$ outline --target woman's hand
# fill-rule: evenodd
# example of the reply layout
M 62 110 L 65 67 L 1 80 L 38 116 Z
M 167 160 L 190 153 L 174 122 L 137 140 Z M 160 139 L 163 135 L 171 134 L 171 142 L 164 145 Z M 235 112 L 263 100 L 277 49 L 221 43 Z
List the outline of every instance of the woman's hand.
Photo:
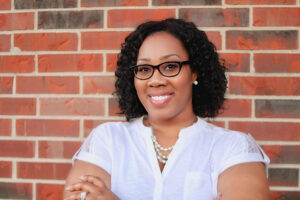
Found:
M 99 177 L 90 175 L 86 175 L 79 177 L 81 181 L 82 182 L 67 186 L 65 190 L 67 190 L 73 194 L 68 197 L 64 199 L 67 200 L 80 200 L 81 198 L 81 192 L 87 192 L 87 194 L 85 200 L 117 200 L 119 199 L 116 195 L 112 193 L 110 189 L 106 187 L 104 183 Z

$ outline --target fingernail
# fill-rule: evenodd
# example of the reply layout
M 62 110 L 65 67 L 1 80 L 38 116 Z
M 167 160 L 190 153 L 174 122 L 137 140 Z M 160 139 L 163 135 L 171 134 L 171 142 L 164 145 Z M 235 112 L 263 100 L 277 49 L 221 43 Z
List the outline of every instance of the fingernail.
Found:
M 83 180 L 87 177 L 83 175 L 84 176 L 80 176 L 79 179 Z
M 69 186 L 68 186 L 64 189 L 67 190 L 69 190 L 73 187 Z

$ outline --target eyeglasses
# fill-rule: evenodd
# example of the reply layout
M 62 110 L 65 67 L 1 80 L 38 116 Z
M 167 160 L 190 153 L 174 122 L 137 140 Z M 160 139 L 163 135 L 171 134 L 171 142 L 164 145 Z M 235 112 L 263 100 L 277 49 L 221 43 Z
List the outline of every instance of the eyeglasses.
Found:
M 132 69 L 133 69 L 134 74 L 137 79 L 144 80 L 148 79 L 152 77 L 154 73 L 154 69 L 158 69 L 159 73 L 166 77 L 173 77 L 178 75 L 180 71 L 182 66 L 191 62 L 189 61 L 169 61 L 157 65 L 143 64 L 130 67 Z

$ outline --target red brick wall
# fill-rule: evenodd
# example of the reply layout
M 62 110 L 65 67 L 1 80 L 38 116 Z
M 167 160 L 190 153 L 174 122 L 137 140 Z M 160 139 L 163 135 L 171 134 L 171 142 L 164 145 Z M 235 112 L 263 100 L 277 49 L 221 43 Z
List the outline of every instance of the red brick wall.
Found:
M 71 158 L 91 129 L 100 123 L 110 120 L 123 120 L 122 116 L 115 115 L 118 109 L 112 97 L 116 56 L 122 40 L 137 24 L 149 19 L 156 20 L 169 17 L 176 17 L 194 21 L 198 27 L 206 31 L 209 37 L 215 44 L 222 57 L 226 59 L 228 68 L 229 88 L 227 96 L 226 109 L 214 122 L 224 127 L 251 133 L 257 139 L 271 159 L 271 164 L 269 170 L 272 199 L 300 199 L 300 182 L 299 178 L 300 160 L 300 47 L 299 35 L 300 15 L 300 0 L 114 0 L 0 0 L 0 192 L 0 198 L 60 199 L 65 178 L 71 166 Z

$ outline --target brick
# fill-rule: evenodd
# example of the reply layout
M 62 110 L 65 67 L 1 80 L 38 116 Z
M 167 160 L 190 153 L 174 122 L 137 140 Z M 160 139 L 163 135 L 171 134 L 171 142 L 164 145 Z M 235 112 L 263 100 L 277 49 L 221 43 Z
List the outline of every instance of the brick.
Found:
M 113 76 L 94 76 L 90 77 L 90 76 L 88 77 L 84 77 L 83 80 L 83 90 L 84 94 L 112 94 L 115 90 L 114 84 L 115 82 L 115 77 Z
M 228 4 L 245 5 L 294 5 L 296 4 L 296 0 L 226 0 L 225 3 Z
M 11 0 L 0 0 L 0 10 L 10 10 L 11 8 Z
M 82 143 L 82 142 L 61 141 L 60 141 L 39 141 L 38 145 L 39 157 L 40 158 L 67 158 L 71 159 L 76 152 L 80 147 Z
M 298 32 L 293 30 L 287 31 L 241 31 L 236 30 L 232 31 L 226 31 L 226 48 L 229 49 L 253 50 L 265 50 L 269 49 L 274 50 L 279 49 L 277 50 L 284 49 L 297 49 L 298 47 L 297 42 L 298 44 Z
M 119 108 L 117 100 L 114 98 L 110 98 L 108 102 L 109 117 L 110 116 L 124 116 L 118 113 L 122 112 L 121 111 Z
M 32 98 L 0 98 L 0 114 L 3 115 L 35 115 L 36 113 L 36 100 Z
M 1 140 L 0 143 L 0 156 L 3 157 L 15 157 L 28 158 L 32 158 L 34 155 L 34 141 L 23 141 L 5 140 Z
M 253 25 L 256 26 L 300 26 L 300 8 L 253 8 Z
M 108 27 L 112 28 L 125 27 L 135 27 L 140 24 L 144 22 L 152 20 L 157 21 L 162 19 L 175 17 L 175 9 L 126 9 L 119 10 L 115 9 L 113 10 L 108 10 Z
M 78 40 L 78 36 L 74 33 L 30 33 L 26 34 L 15 34 L 14 38 L 14 42 L 15 46 L 19 48 L 23 51 L 68 51 L 77 50 Z
M 226 9 L 218 8 L 182 8 L 184 9 L 179 9 L 179 17 L 188 21 L 193 21 L 197 26 L 202 27 L 245 27 L 249 25 L 249 9 L 247 8 L 224 8 Z
M 117 54 L 110 53 L 106 54 L 106 71 L 111 72 L 112 72 L 116 71 L 117 67 L 118 54 Z
M 148 0 L 113 0 L 115 1 L 107 0 L 81 0 L 81 7 L 99 7 L 116 6 L 147 6 L 148 4 Z
M 113 31 L 103 31 L 101 32 L 82 32 L 81 39 L 82 39 L 81 46 L 83 50 L 117 50 L 121 49 L 121 43 L 124 42 L 125 37 L 129 34 L 129 32 L 123 31 L 117 31 L 119 32 Z
M 228 71 L 231 72 L 249 72 L 250 70 L 250 55 L 245 53 L 246 54 L 238 53 L 220 53 L 219 55 L 221 59 L 221 63 L 223 58 L 225 61 L 225 65 Z
M 4 182 L 0 182 L 0 198 L 3 199 L 32 199 L 32 183 L 20 183 Z
M 9 136 L 11 135 L 12 123 L 11 119 L 0 119 L 0 136 Z
M 13 81 L 13 77 L 0 77 L 0 94 L 12 94 Z
M 3 178 L 11 178 L 12 176 L 12 162 L 8 161 L 0 161 L 0 177 Z
M 222 37 L 220 33 L 221 32 L 215 31 L 206 31 L 207 36 L 209 41 L 210 41 L 215 45 L 217 50 L 221 50 L 222 48 Z
M 299 198 L 300 194 L 300 192 L 298 191 L 270 191 L 271 197 L 272 200 L 297 200 Z
M 113 120 L 107 119 L 109 120 L 84 120 L 84 137 L 87 137 L 91 132 L 91 131 L 99 125 L 106 122 L 117 122 L 121 120 Z
M 39 55 L 38 58 L 38 71 L 41 72 L 79 72 L 77 71 L 86 72 L 98 72 L 103 71 L 103 58 L 102 54 L 58 54 L 54 55 L 53 54 L 49 55 Z
M 296 96 L 300 95 L 300 77 L 266 77 L 234 76 L 230 76 L 229 79 L 229 93 L 231 94 L 250 95 L 292 95 Z M 290 86 L 292 85 L 293 87 Z
M 277 118 L 299 118 L 300 116 L 300 101 L 298 100 L 255 100 L 255 116 L 258 117 Z
M 20 55 L 14 55 L 12 56 L 0 56 L 0 73 L 27 73 L 34 72 L 34 56 L 28 55 L 30 56 Z
M 300 71 L 300 54 L 291 54 L 293 53 L 285 54 L 274 54 L 260 53 L 258 54 L 254 54 L 254 67 L 256 72 L 273 73 L 299 73 Z
M 40 77 L 34 76 L 21 76 L 16 78 L 16 93 L 23 94 L 78 94 L 79 92 L 79 77 L 61 76 L 62 77 L 54 76 L 50 76 L 48 77 L 44 76 Z
M 59 115 L 67 115 L 94 116 L 103 116 L 104 114 L 104 99 L 102 98 L 41 98 L 40 101 L 40 111 L 41 115 L 52 115 L 50 116 Z
M 85 11 L 51 11 L 39 12 L 38 15 L 38 28 L 41 29 L 69 29 L 90 28 L 103 28 L 103 11 L 101 10 L 87 10 Z
M 221 5 L 221 0 L 208 0 L 210 1 L 204 0 L 153 0 L 152 3 L 154 5 L 161 5 L 159 6 L 166 5 L 177 5 L 175 6 L 182 5 Z
M 9 35 L 0 35 L 0 45 L 1 43 L 0 48 L 0 52 L 6 52 L 10 51 L 11 43 L 11 36 Z M 0 71 L 2 67 L 0 65 Z
M 268 178 L 270 186 L 298 186 L 298 184 L 299 170 L 294 168 L 269 168 L 269 176 Z
M 17 177 L 19 178 L 32 179 L 50 179 L 65 180 L 71 167 L 71 164 L 63 163 L 56 163 L 30 162 L 17 162 Z
M 229 129 L 235 130 L 247 133 L 250 133 L 256 140 L 273 141 L 300 141 L 300 123 L 288 122 L 256 122 L 250 121 L 244 122 L 230 121 L 229 124 Z
M 63 195 L 64 187 L 64 185 L 54 184 L 49 184 L 37 183 L 36 186 L 36 199 L 41 200 L 54 200 L 61 199 Z
M 299 164 L 300 162 L 300 155 L 299 157 L 300 151 L 300 146 L 298 145 L 266 145 L 262 147 L 264 148 L 263 149 L 270 159 L 272 165 L 273 164 Z
M 52 119 L 54 120 L 48 119 L 17 119 L 16 122 L 16 134 L 19 136 L 44 136 L 48 137 L 48 136 L 69 137 L 75 137 L 79 136 L 79 120 L 58 120 Z
M 0 31 L 4 31 L 21 30 L 29 30 L 34 28 L 34 13 L 7 13 L 3 14 L 0 14 Z
M 224 111 L 221 111 L 221 112 L 218 117 L 240 117 L 238 118 L 247 117 L 251 117 L 251 100 L 243 99 L 227 99 L 224 104 Z
M 77 0 L 50 0 L 52 1 L 46 0 L 14 0 L 14 5 L 16 9 L 32 9 L 51 8 L 73 8 L 77 7 Z

